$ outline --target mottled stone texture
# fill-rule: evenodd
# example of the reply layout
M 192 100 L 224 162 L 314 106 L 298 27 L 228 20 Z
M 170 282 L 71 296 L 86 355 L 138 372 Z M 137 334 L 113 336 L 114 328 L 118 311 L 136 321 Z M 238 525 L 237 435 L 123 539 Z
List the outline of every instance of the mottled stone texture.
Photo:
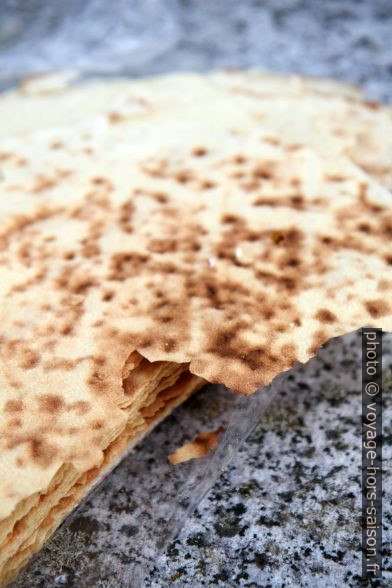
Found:
M 201 430 L 211 430 L 227 422 L 234 405 L 231 393 L 210 387 L 178 410 L 137 448 L 70 518 L 14 585 L 18 587 L 76 586 L 119 587 L 269 587 L 335 587 L 360 585 L 360 365 L 360 339 L 359 334 L 331 342 L 323 356 L 300 369 L 295 369 L 245 444 L 192 516 L 187 519 L 179 538 L 164 551 L 158 546 L 181 518 L 178 493 L 187 477 L 205 466 L 183 464 L 173 477 L 166 455 Z M 87 72 L 145 74 L 187 69 L 202 70 L 230 66 L 255 66 L 280 71 L 329 76 L 360 84 L 371 98 L 392 101 L 391 1 L 307 0 L 246 1 L 150 0 L 143 2 L 90 0 L 49 3 L 44 0 L 3 1 L 0 8 L 0 83 L 4 86 L 24 74 L 57 67 L 78 67 Z M 385 587 L 392 584 L 391 534 L 392 406 L 391 335 L 385 337 L 384 480 Z

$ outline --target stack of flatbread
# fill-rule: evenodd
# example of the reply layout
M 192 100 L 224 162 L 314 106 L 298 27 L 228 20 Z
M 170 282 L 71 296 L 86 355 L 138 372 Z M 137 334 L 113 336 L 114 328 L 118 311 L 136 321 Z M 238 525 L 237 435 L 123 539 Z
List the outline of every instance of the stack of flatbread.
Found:
M 143 435 L 206 382 L 222 383 L 246 395 L 269 383 L 279 373 L 309 359 L 328 339 L 367 325 L 392 330 L 392 114 L 388 108 L 364 101 L 357 90 L 334 82 L 275 77 L 251 71 L 215 73 L 204 76 L 188 74 L 137 81 L 120 80 L 92 81 L 62 86 L 56 78 L 31 80 L 0 98 L 0 547 L 0 585 L 8 583 L 91 488 Z

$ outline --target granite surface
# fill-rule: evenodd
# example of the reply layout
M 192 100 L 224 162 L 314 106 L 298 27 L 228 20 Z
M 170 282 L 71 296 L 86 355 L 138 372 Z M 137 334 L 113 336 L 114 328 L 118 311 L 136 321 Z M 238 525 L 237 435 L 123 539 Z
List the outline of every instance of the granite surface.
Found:
M 15 582 L 15 588 L 43 586 L 161 588 L 172 587 L 325 587 L 360 586 L 360 412 L 360 338 L 358 333 L 331 342 L 317 359 L 292 371 L 275 385 L 273 400 L 265 411 L 263 397 L 252 399 L 247 407 L 228 390 L 211 386 L 187 402 L 145 439 L 80 507 Z M 61 2 L 4 0 L 0 6 L 0 85 L 6 86 L 27 73 L 62 67 L 77 67 L 89 73 L 141 75 L 186 69 L 201 70 L 231 66 L 256 66 L 279 71 L 331 76 L 362 85 L 369 97 L 392 102 L 391 1 L 307 0 L 242 1 L 150 0 L 143 2 L 94 0 Z M 384 337 L 385 406 L 384 411 L 384 582 L 377 585 L 392 586 L 392 467 L 392 335 Z M 229 424 L 233 433 L 217 456 L 173 468 L 166 461 L 167 454 L 202 431 Z M 228 466 L 192 514 L 192 508 L 228 461 Z M 251 428 L 247 421 L 257 423 L 252 433 L 237 452 L 242 436 Z M 169 539 L 183 521 L 181 533 L 174 542 Z

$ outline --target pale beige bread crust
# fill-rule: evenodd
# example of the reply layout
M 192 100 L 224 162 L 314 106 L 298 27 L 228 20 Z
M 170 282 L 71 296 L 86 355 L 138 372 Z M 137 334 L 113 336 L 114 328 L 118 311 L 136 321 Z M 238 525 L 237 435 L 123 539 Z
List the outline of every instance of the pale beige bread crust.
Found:
M 374 179 L 389 185 L 388 174 L 366 169 L 373 121 L 388 125 L 389 110 L 365 106 L 352 90 L 330 91 L 327 83 L 319 92 L 308 82 L 290 81 L 284 102 L 281 80 L 265 80 L 266 97 L 260 96 L 264 80 L 240 75 L 233 88 L 233 73 L 207 76 L 189 75 L 138 82 L 97 83 L 33 101 L 33 110 L 42 114 L 12 127 L 5 116 L 20 104 L 22 114 L 31 97 L 12 94 L 0 101 L 0 302 L 0 522 L 7 535 L 20 517 L 27 516 L 37 499 L 64 470 L 73 474 L 64 483 L 74 488 L 76 477 L 101 467 L 105 448 L 120 438 L 130 419 L 153 418 L 167 403 L 159 397 L 142 415 L 143 405 L 156 388 L 157 379 L 165 378 L 166 364 L 184 366 L 201 380 L 223 383 L 246 394 L 270 382 L 277 374 L 311 358 L 325 341 L 367 324 L 392 330 L 392 199 L 390 192 Z M 3 559 L 13 572 L 29 556 L 20 545 L 11 557 L 12 540 Z M 54 500 L 60 510 L 47 527 L 53 529 L 78 499 L 62 504 L 63 486 Z M 387 139 L 379 155 L 388 168 L 390 155 Z M 43 524 L 32 521 L 26 540 Z M 290 108 L 301 122 L 291 126 Z M 344 133 L 336 133 L 335 125 L 344 125 Z M 52 113 L 58 103 L 60 116 Z
M 249 113 L 258 124 L 271 130 L 272 137 L 278 137 L 290 146 L 308 145 L 328 154 L 335 150 L 349 155 L 353 162 L 388 189 L 392 191 L 392 107 L 363 99 L 357 88 L 331 80 L 322 80 L 292 76 L 288 78 L 284 76 L 267 76 L 257 71 L 246 72 L 219 72 L 211 76 L 214 82 L 235 96 L 238 102 L 238 107 Z
M 348 84 L 328 79 L 273 74 L 256 70 L 230 70 L 215 72 L 202 76 L 195 74 L 177 74 L 132 81 L 114 77 L 109 83 L 98 80 L 80 81 L 77 72 L 58 73 L 28 78 L 16 90 L 0 95 L 0 118 L 3 122 L 1 132 L 3 136 L 29 133 L 40 129 L 79 123 L 82 119 L 88 128 L 100 114 L 104 114 L 114 123 L 131 124 L 136 119 L 152 110 L 169 111 L 173 104 L 192 111 L 193 116 L 200 114 L 199 103 L 208 104 L 214 118 L 223 122 L 234 115 L 243 123 L 250 117 L 265 130 L 270 129 L 272 137 L 277 136 L 289 145 L 312 145 L 319 149 L 344 151 L 368 173 L 392 190 L 392 108 L 364 100 L 359 89 Z

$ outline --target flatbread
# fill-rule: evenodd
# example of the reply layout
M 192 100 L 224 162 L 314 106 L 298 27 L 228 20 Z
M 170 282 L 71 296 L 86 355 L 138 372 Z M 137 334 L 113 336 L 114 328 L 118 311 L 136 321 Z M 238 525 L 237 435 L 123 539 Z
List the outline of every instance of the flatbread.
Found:
M 221 383 L 247 395 L 299 361 L 306 362 L 326 340 L 368 324 L 392 331 L 392 195 L 373 178 L 346 154 L 359 146 L 357 128 L 366 129 L 363 116 L 345 124 L 356 131 L 339 135 L 328 130 L 336 108 L 327 114 L 327 101 L 362 104 L 357 95 L 331 94 L 328 82 L 323 90 L 287 90 L 286 108 L 278 109 L 279 118 L 297 103 L 303 126 L 303 141 L 299 122 L 292 133 L 276 122 L 272 104 L 234 91 L 216 74 L 205 78 L 196 75 L 139 82 L 93 83 L 33 102 L 40 115 L 14 126 L 4 114 L 30 101 L 31 96 L 6 95 L 0 105 L 0 229 L 1 299 L 0 418 L 0 582 L 7 582 L 39 547 L 102 473 L 111 468 L 123 451 L 205 381 Z M 300 108 L 308 93 L 324 104 L 325 125 L 320 123 L 320 145 L 314 137 L 313 107 Z M 260 109 L 271 114 L 259 121 Z

